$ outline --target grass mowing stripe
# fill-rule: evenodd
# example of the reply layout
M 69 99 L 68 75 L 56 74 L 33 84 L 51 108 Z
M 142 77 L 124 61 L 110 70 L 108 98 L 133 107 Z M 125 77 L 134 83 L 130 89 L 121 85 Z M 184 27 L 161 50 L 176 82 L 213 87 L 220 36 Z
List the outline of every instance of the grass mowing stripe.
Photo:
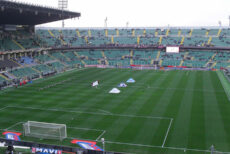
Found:
M 204 96 L 203 92 L 198 92 L 194 91 L 193 98 L 192 97 L 193 104 L 192 104 L 190 120 L 189 133 L 189 139 L 187 147 L 190 148 L 195 148 L 204 149 L 206 148 L 205 135 L 205 128 L 204 123 L 205 125 L 204 112 Z M 203 76 L 203 72 L 199 71 L 196 72 L 195 88 L 201 88 L 202 90 L 204 82 L 203 84 L 204 77 Z
M 181 105 L 179 106 L 178 107 L 178 111 L 179 110 L 177 115 L 174 119 L 173 124 L 174 122 L 174 128 L 173 126 L 172 131 L 169 135 L 168 140 L 168 144 L 169 146 L 178 147 L 187 147 L 188 140 L 188 136 L 190 119 L 192 102 L 193 93 L 186 90 L 181 101 Z M 192 73 L 188 76 L 186 75 L 188 82 L 186 86 L 186 88 L 190 88 L 193 89 L 195 84 L 195 75 L 196 74 Z
M 223 124 L 224 126 L 218 107 L 216 96 L 217 94 L 210 95 L 209 93 L 204 93 L 204 97 L 205 113 L 205 124 L 206 130 L 205 128 L 206 138 L 206 147 L 207 149 L 211 147 L 211 145 L 215 145 L 215 148 L 226 149 L 227 146 L 228 148 L 226 137 L 226 132 L 224 129 Z M 209 72 L 204 75 L 205 80 L 204 81 L 204 85 L 208 88 L 214 90 L 218 88 L 214 88 L 213 83 L 214 82 L 219 81 L 210 77 L 214 76 L 212 75 L 216 76 L 216 73 L 214 72 Z
M 54 99 L 51 100 L 54 102 L 58 102 L 61 104 L 57 105 L 56 103 L 56 107 L 60 106 L 64 107 L 69 106 L 67 107 L 71 107 L 70 104 L 72 104 L 72 107 L 75 107 L 79 105 L 78 102 L 78 93 L 85 93 L 86 91 L 90 91 L 92 92 L 93 90 L 90 85 L 90 82 L 88 86 L 82 85 L 83 86 L 79 85 L 72 84 L 67 90 L 62 92 L 63 93 L 60 93 L 59 97 L 55 95 Z M 100 72 L 93 75 L 89 74 L 87 75 L 86 73 L 87 77 L 90 76 L 96 78 L 98 76 L 103 75 L 105 75 L 103 74 L 107 72 L 101 71 Z M 65 100 L 69 98 L 72 98 L 68 101 L 69 100 Z M 94 93 L 91 93 L 91 95 L 94 95 Z M 82 102 L 80 101 L 80 103 L 84 103 Z M 77 90 L 74 89 L 78 88 L 77 89 Z
M 138 142 L 136 141 L 142 140 L 146 142 L 150 142 L 154 139 L 160 141 L 157 145 L 161 145 L 163 141 L 163 138 L 165 134 L 165 132 L 169 124 L 170 119 L 166 121 L 163 121 L 166 127 L 162 127 L 162 130 L 164 130 L 162 133 L 158 132 L 159 125 L 161 121 L 155 121 L 154 127 L 148 127 L 148 121 L 146 121 L 140 130 L 139 134 L 136 136 L 134 141 Z M 146 95 L 144 99 L 138 102 L 140 103 L 138 104 L 142 104 L 140 107 L 140 108 L 137 113 L 138 114 L 144 114 L 142 113 L 148 114 L 146 113 L 151 114 L 152 111 L 155 106 L 155 100 L 161 96 L 157 94 L 156 95 L 157 91 L 156 89 L 147 89 L 146 92 L 149 95 Z M 164 85 L 167 80 L 168 80 L 168 76 L 165 76 L 161 77 L 162 73 L 160 76 L 157 76 L 160 81 L 158 80 L 152 79 L 156 81 L 149 85 L 152 85 L 153 83 L 159 85 Z M 151 132 L 153 133 L 148 133 L 148 138 L 144 135 L 146 131 Z M 139 102 L 143 102 L 144 103 L 141 103 Z M 155 135 L 158 134 L 157 136 Z M 163 81 L 162 79 L 163 77 Z
M 230 85 L 229 80 L 227 80 L 223 72 L 222 71 L 218 71 L 216 72 L 222 85 L 222 87 L 223 87 L 225 92 L 227 96 L 229 101 L 230 101 Z
M 226 95 L 224 94 L 216 94 L 215 96 L 217 100 L 217 104 L 218 108 L 217 108 L 219 111 L 221 118 L 221 120 L 223 124 L 224 129 L 226 134 L 225 139 L 225 140 L 229 141 L 227 143 L 228 146 L 220 150 L 230 151 L 230 129 L 228 124 L 230 119 L 228 115 L 230 110 L 230 105 L 228 102 L 227 104 L 228 100 L 228 99 Z M 216 89 L 217 89 L 221 87 L 221 85 L 220 80 L 219 80 L 217 75 L 213 75 L 211 76 L 212 80 L 212 84 L 215 90 Z M 217 147 L 218 149 L 220 148 L 218 147 Z M 215 116 L 214 114 L 213 116 Z
M 110 105 L 111 107 L 110 101 L 113 96 L 114 98 L 114 95 L 112 94 L 108 94 L 108 92 L 100 94 L 104 96 L 105 97 L 100 97 L 100 99 L 95 102 L 88 103 L 88 107 L 93 108 L 99 108 L 100 106 L 101 110 L 105 105 Z M 130 72 L 127 72 L 122 74 L 121 75 L 112 77 L 112 78 L 108 80 L 111 81 L 117 81 L 117 84 L 125 79 L 129 77 L 130 77 Z M 114 117 L 112 121 L 111 118 L 109 122 L 107 119 L 107 117 L 105 117 L 101 119 L 96 119 L 99 120 L 93 127 L 97 128 L 98 127 L 98 123 L 101 124 L 102 121 L 103 123 L 103 121 L 108 124 L 108 123 L 112 124 L 113 120 L 116 120 Z M 116 86 L 114 86 L 109 87 L 112 88 Z M 107 82 L 106 79 L 105 82 Z M 106 129 L 106 128 L 107 127 L 103 128 Z M 110 125 L 105 125 L 108 126 Z M 107 110 L 106 108 L 105 110 Z
M 169 103 L 164 113 L 164 116 L 174 117 L 174 122 L 175 122 L 176 118 L 177 119 L 180 107 L 182 103 L 183 98 L 185 93 L 185 91 L 181 92 L 174 91 L 171 98 Z M 180 72 L 182 76 L 179 80 L 178 78 L 179 81 L 176 87 L 183 87 L 183 88 L 187 87 L 188 82 L 189 82 L 188 78 L 185 74 L 187 73 L 185 72 Z M 176 123 L 172 123 L 171 129 L 172 129 L 168 136 L 168 140 L 170 141 L 170 137 L 172 136 L 172 132 L 175 126 L 175 124 Z M 167 139 L 162 146 L 167 146 L 169 145 L 167 141 Z

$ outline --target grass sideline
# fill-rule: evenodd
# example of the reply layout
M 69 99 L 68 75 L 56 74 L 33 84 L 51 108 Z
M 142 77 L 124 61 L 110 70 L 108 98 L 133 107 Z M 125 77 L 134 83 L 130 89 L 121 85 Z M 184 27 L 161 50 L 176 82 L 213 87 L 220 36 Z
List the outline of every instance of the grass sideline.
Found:
M 217 71 L 218 76 L 225 91 L 227 96 L 228 96 L 228 100 L 230 101 L 230 83 L 228 79 L 226 77 L 222 71 Z
M 70 144 L 71 137 L 82 139 L 98 140 L 98 145 L 102 147 L 100 141 L 100 137 L 104 137 L 106 141 L 106 150 L 113 151 L 132 153 L 209 153 L 211 145 L 215 145 L 216 150 L 227 154 L 230 149 L 230 134 L 229 119 L 230 105 L 227 97 L 216 72 L 208 71 L 189 71 L 189 76 L 187 71 L 170 71 L 166 72 L 162 71 L 144 70 L 140 71 L 127 69 L 101 69 L 89 68 L 89 69 L 64 73 L 55 77 L 44 79 L 27 86 L 16 89 L 11 89 L 9 92 L 0 94 L 0 129 L 4 129 L 8 128 L 22 131 L 22 128 L 17 123 L 24 122 L 29 120 L 45 122 L 64 123 L 69 127 L 76 128 L 87 128 L 83 131 L 69 130 L 68 133 L 69 138 L 62 142 L 50 140 L 43 140 L 32 138 L 22 137 L 23 140 L 34 141 L 51 144 L 66 145 L 76 147 L 77 145 Z M 137 83 L 129 84 L 127 88 L 120 88 L 121 93 L 117 95 L 109 94 L 108 91 L 117 86 L 120 82 L 124 82 L 131 77 L 135 79 Z M 93 88 L 89 85 L 95 80 L 99 80 L 100 84 L 98 88 Z M 59 83 L 63 81 L 67 81 L 62 83 L 40 91 L 38 89 Z M 91 130 L 104 130 L 100 132 Z

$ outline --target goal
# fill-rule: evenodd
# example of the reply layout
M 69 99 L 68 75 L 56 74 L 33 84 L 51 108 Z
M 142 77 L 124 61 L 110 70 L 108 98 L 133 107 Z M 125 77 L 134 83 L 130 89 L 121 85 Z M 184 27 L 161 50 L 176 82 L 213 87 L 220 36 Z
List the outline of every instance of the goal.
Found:
M 47 123 L 43 122 L 29 121 L 23 124 L 23 130 L 24 136 L 35 137 L 35 138 L 50 139 L 55 139 L 62 140 L 66 138 L 67 137 L 67 133 L 66 126 L 67 125 L 63 124 Z

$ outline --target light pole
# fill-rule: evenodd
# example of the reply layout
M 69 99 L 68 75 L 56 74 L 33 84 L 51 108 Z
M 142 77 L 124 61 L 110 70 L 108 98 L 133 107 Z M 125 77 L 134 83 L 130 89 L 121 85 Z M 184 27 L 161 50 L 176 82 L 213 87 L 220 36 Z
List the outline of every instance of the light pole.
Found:
M 103 138 L 101 138 L 101 141 L 103 145 L 103 154 L 105 154 L 105 139 Z
M 63 11 L 68 8 L 68 0 L 58 0 L 58 8 L 62 10 L 62 16 L 61 14 L 62 20 L 62 28 L 64 28 L 64 24 Z
M 221 21 L 218 21 L 218 22 L 220 29 L 222 25 Z
M 104 21 L 104 27 L 107 28 L 107 24 L 108 18 L 106 17 Z

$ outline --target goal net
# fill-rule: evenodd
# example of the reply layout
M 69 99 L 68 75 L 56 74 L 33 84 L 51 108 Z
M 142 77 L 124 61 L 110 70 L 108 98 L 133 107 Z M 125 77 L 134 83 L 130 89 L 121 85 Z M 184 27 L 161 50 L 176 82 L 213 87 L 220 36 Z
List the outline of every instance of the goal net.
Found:
M 62 140 L 66 138 L 67 136 L 66 125 L 64 124 L 47 123 L 41 122 L 31 121 L 29 121 L 25 123 L 24 122 L 23 127 L 24 135 L 26 136 L 39 138 L 48 139 L 55 139 Z

